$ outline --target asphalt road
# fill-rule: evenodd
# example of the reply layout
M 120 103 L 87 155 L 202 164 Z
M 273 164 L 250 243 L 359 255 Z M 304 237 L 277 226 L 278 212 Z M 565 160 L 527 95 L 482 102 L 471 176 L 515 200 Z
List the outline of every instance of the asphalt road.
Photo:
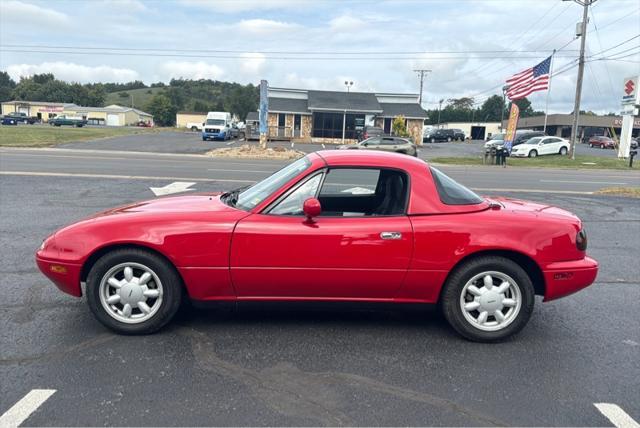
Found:
M 72 149 L 85 149 L 115 151 L 131 151 L 161 153 L 194 154 L 203 154 L 210 150 L 235 145 L 249 144 L 256 145 L 257 141 L 232 140 L 228 141 L 201 141 L 201 133 L 195 132 L 175 131 L 177 132 L 162 132 L 151 134 L 139 134 L 85 142 L 74 142 L 61 145 L 58 147 Z M 457 157 L 480 156 L 483 151 L 484 141 L 475 140 L 469 143 L 459 142 L 424 143 L 421 147 L 420 157 L 427 159 L 437 157 Z M 616 157 L 617 153 L 615 150 L 606 150 L 591 148 L 581 143 L 577 148 L 577 154 L 604 157 Z M 298 150 L 309 152 L 323 149 L 322 144 L 314 144 L 300 143 L 293 146 Z M 270 147 L 282 146 L 291 148 L 291 143 L 279 141 L 269 142 Z M 334 146 L 326 145 L 327 149 Z
M 212 158 L 196 155 L 177 155 L 94 150 L 26 149 L 0 149 L 0 171 L 4 174 L 43 174 L 80 175 L 90 177 L 104 178 L 113 177 L 166 178 L 175 181 L 208 181 L 218 183 L 229 183 L 237 187 L 252 183 L 265 177 L 288 162 L 284 161 L 248 160 Z M 459 181 L 480 192 L 499 191 L 550 192 L 592 192 L 604 187 L 640 185 L 640 171 L 617 171 L 504 168 L 493 166 L 443 166 L 439 167 Z
M 471 187 L 527 185 L 530 192 L 510 192 L 506 195 L 552 203 L 580 215 L 589 233 L 589 253 L 602 263 L 597 283 L 578 294 L 547 304 L 538 300 L 530 323 L 520 335 L 508 342 L 491 345 L 468 343 L 454 334 L 437 311 L 359 311 L 340 309 L 314 311 L 257 309 L 238 312 L 187 310 L 163 332 L 147 337 L 122 337 L 106 331 L 91 315 L 84 300 L 62 294 L 37 271 L 32 254 L 43 238 L 61 226 L 109 207 L 152 197 L 149 187 L 162 187 L 179 177 L 194 178 L 196 191 L 226 190 L 260 178 L 283 164 L 279 162 L 204 159 L 193 156 L 103 154 L 75 151 L 1 150 L 0 161 L 0 229 L 3 239 L 0 253 L 0 416 L 32 389 L 57 390 L 23 424 L 30 426 L 89 425 L 428 425 L 611 426 L 611 422 L 598 411 L 593 403 L 614 403 L 640 422 L 640 315 L 637 308 L 640 300 L 640 205 L 633 199 L 585 194 L 606 182 L 638 180 L 638 173 L 447 167 L 447 172 Z M 33 175 L 14 175 L 19 170 Z

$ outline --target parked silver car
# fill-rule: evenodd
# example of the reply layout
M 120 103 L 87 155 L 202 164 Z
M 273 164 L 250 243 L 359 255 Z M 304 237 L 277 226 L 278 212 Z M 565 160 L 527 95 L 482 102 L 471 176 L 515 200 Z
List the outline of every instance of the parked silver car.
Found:
M 338 146 L 337 149 L 364 149 L 388 151 L 405 154 L 417 157 L 418 151 L 416 145 L 406 138 L 387 136 L 376 136 L 364 140 L 356 144 Z

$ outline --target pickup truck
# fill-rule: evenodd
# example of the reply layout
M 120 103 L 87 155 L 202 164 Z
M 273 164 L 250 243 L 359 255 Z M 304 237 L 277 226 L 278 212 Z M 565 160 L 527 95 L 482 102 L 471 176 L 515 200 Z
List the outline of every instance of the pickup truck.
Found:
M 16 122 L 20 123 L 29 124 L 33 124 L 37 122 L 39 120 L 35 117 L 31 117 L 26 115 L 26 113 L 22 112 L 13 112 L 5 115 L 4 117 L 7 118 L 16 120 Z
M 78 127 L 82 127 L 87 124 L 87 121 L 79 117 L 61 115 L 56 117 L 49 120 L 49 124 L 53 126 L 57 126 L 59 127 L 65 125 Z

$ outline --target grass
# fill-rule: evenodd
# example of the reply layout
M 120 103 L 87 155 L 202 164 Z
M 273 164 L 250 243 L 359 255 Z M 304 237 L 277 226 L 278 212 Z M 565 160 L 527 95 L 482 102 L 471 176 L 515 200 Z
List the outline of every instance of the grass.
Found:
M 629 170 L 628 160 L 621 160 L 615 157 L 608 158 L 592 156 L 577 155 L 575 160 L 571 160 L 568 156 L 542 156 L 535 158 L 507 158 L 507 166 L 512 167 L 554 168 L 589 169 L 606 169 Z M 432 163 L 456 165 L 482 165 L 482 157 L 436 157 L 428 160 Z
M 48 147 L 70 142 L 86 141 L 113 137 L 143 133 L 156 132 L 163 128 L 140 128 L 118 127 L 102 127 L 98 128 L 88 127 L 79 128 L 67 127 L 60 127 L 29 125 L 30 126 L 0 126 L 0 146 L 7 147 Z
M 609 187 L 607 188 L 602 188 L 595 193 L 600 194 L 618 196 L 623 196 L 627 197 L 640 198 L 640 187 Z

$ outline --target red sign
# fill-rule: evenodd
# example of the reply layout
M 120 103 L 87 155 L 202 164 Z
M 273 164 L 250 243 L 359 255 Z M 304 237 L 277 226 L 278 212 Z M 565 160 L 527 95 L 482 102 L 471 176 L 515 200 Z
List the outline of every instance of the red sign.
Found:
M 625 93 L 628 95 L 632 94 L 634 92 L 635 86 L 634 82 L 632 80 L 628 80 L 625 84 Z

